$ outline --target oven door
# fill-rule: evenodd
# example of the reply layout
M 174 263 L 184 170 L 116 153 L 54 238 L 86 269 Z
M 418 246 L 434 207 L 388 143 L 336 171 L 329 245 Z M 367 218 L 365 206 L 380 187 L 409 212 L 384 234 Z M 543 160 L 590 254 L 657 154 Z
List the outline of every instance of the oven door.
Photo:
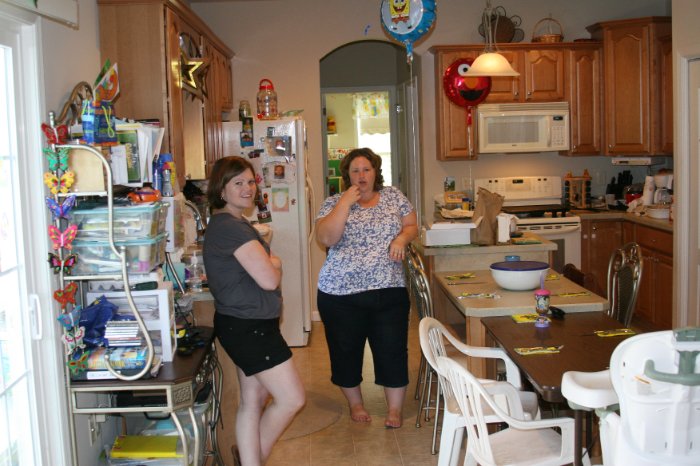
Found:
M 517 225 L 519 231 L 529 231 L 547 240 L 554 242 L 558 246 L 557 250 L 552 252 L 552 268 L 558 272 L 561 273 L 565 264 L 570 263 L 574 264 L 577 268 L 581 269 L 581 226 L 579 222 L 551 224 L 542 221 L 542 223 L 522 224 Z

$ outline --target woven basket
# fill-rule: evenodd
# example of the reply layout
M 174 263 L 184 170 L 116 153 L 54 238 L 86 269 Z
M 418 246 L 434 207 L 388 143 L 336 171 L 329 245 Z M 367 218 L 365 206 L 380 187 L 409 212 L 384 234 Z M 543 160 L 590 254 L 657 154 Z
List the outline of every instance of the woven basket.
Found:
M 534 26 L 533 31 L 532 42 L 553 43 L 557 43 L 563 41 L 563 29 L 560 23 L 556 20 L 550 17 L 546 17 L 538 21 Z M 536 35 L 539 26 L 546 21 L 550 23 L 547 25 L 546 29 L 548 33 Z M 555 23 L 558 29 L 559 29 L 559 33 L 552 33 L 552 23 Z

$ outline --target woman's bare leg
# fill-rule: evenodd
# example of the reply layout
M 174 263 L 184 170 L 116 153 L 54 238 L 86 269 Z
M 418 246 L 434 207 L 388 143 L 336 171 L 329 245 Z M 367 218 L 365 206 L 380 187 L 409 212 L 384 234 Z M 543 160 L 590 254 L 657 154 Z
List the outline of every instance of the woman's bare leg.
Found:
M 260 420 L 260 453 L 263 464 L 269 456 L 275 443 L 292 421 L 297 412 L 301 410 L 306 401 L 305 391 L 293 360 L 289 359 L 283 363 L 256 375 L 259 381 L 271 395 L 272 399 L 265 409 Z
M 394 388 L 389 387 L 385 387 L 385 397 L 388 405 L 388 409 L 385 421 L 385 426 L 391 428 L 397 428 L 402 426 L 402 412 L 406 391 L 406 386 L 402 387 Z
M 371 422 L 371 417 L 364 407 L 360 385 L 357 386 L 348 388 L 349 387 L 340 387 L 343 394 L 346 398 L 348 402 L 350 411 L 351 419 L 356 422 Z
M 262 466 L 269 456 L 275 443 L 293 419 L 295 414 L 302 408 L 305 402 L 305 392 L 293 361 L 290 359 L 281 364 L 247 378 L 239 368 L 238 373 L 241 390 L 241 398 L 236 420 L 236 435 L 242 466 Z

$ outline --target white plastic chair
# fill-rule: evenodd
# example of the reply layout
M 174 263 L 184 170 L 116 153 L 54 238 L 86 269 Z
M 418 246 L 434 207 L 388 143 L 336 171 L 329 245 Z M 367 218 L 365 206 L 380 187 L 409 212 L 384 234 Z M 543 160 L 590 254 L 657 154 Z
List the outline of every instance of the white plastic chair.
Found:
M 446 375 L 459 407 L 468 435 L 467 448 L 464 465 L 475 465 L 544 466 L 565 465 L 573 462 L 574 422 L 573 418 L 556 418 L 540 420 L 525 420 L 514 411 L 509 414 L 494 400 L 494 395 L 504 396 L 508 401 L 509 407 L 516 408 L 519 401 L 518 392 L 512 385 L 501 383 L 483 384 L 461 365 L 451 359 L 440 356 L 437 361 L 441 371 Z M 490 411 L 509 426 L 489 435 L 487 424 Z M 557 427 L 561 433 L 552 429 Z
M 443 394 L 444 404 L 438 463 L 439 466 L 456 465 L 463 438 L 465 424 L 458 405 L 445 374 L 438 365 L 438 357 L 449 357 L 462 365 L 467 364 L 467 357 L 501 359 L 505 365 L 507 382 L 500 382 L 489 380 L 484 382 L 494 385 L 508 385 L 514 389 L 515 402 L 507 398 L 499 398 L 499 402 L 512 416 L 522 419 L 531 419 L 539 417 L 538 399 L 535 393 L 519 391 L 521 384 L 520 373 L 515 365 L 501 348 L 487 348 L 470 346 L 463 343 L 449 332 L 442 323 L 433 318 L 425 317 L 419 322 L 419 333 L 421 348 L 428 363 L 439 375 L 439 392 Z M 487 409 L 486 419 L 488 423 L 503 422 L 500 417 Z M 434 428 L 434 443 L 437 431 L 438 418 L 436 416 Z M 447 342 L 454 349 L 448 352 Z
M 605 466 L 696 465 L 700 464 L 700 359 L 696 357 L 700 351 L 700 327 L 643 334 L 628 338 L 616 348 L 611 358 L 610 370 L 595 373 L 565 372 L 562 382 L 562 393 L 572 404 L 595 409 L 600 419 L 600 435 Z M 619 415 L 615 410 L 619 402 Z

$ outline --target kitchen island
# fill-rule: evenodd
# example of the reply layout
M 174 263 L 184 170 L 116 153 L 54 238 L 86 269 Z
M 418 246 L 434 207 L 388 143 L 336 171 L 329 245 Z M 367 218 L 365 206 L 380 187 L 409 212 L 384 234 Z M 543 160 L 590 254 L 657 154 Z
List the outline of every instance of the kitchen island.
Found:
M 540 261 L 550 263 L 550 253 L 557 250 L 557 244 L 531 233 L 526 233 L 520 238 L 513 238 L 512 243 L 483 246 L 473 244 L 454 246 L 425 246 L 417 240 L 413 243 L 424 260 L 429 277 L 436 272 L 472 269 L 488 269 L 492 263 L 504 261 L 506 255 L 517 255 L 522 260 Z
M 437 272 L 433 274 L 433 307 L 436 318 L 454 330 L 468 344 L 476 346 L 493 346 L 487 338 L 486 333 L 481 321 L 484 317 L 534 313 L 534 291 L 510 291 L 500 288 L 492 278 L 490 270 L 478 270 L 470 268 L 463 268 L 456 271 Z M 545 288 L 551 291 L 551 305 L 559 307 L 566 313 L 601 311 L 607 310 L 609 305 L 606 299 L 585 289 L 550 269 L 545 280 Z M 470 360 L 470 369 L 477 377 L 494 376 L 492 367 L 483 360 Z M 464 274 L 471 271 L 471 278 L 459 278 L 460 274 Z M 533 323 L 524 323 L 520 325 L 534 327 Z

